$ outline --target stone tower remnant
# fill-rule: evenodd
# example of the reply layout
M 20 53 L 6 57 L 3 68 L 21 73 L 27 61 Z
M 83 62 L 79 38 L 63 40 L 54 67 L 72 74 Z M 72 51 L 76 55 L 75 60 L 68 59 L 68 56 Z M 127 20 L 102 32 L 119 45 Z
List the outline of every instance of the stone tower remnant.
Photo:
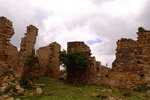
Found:
M 19 55 L 19 66 L 22 68 L 26 67 L 25 66 L 25 64 L 27 57 L 33 53 L 35 53 L 35 49 L 34 49 L 36 41 L 36 38 L 38 34 L 38 30 L 35 26 L 31 25 L 27 27 L 27 33 L 26 31 L 25 35 L 21 40 L 20 48 Z
M 10 38 L 14 35 L 14 31 L 12 23 L 10 20 L 4 17 L 0 17 L 0 74 L 7 70 L 11 67 L 15 68 L 16 67 L 18 66 L 18 51 L 16 47 L 10 43 Z

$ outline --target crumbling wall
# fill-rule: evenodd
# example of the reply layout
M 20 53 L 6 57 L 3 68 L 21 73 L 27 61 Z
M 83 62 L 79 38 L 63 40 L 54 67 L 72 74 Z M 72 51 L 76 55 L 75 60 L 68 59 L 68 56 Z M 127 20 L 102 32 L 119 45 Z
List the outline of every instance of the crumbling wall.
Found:
M 59 57 L 59 53 L 61 49 L 61 48 L 60 44 L 59 44 L 55 42 L 52 43 L 48 45 L 49 46 L 39 48 L 37 51 L 37 54 L 39 61 L 41 68 L 42 66 L 42 70 L 41 74 L 50 76 L 57 77 L 60 75 L 60 70 Z
M 14 35 L 14 31 L 12 23 L 10 20 L 4 17 L 0 17 L 0 63 L 1 61 L 0 70 L 1 68 L 0 74 L 7 70 L 11 67 L 17 67 L 18 65 L 18 52 L 17 48 L 10 43 L 10 38 Z
M 144 78 L 142 79 L 149 80 L 150 82 L 150 32 L 148 31 L 139 31 L 141 32 L 137 32 L 138 36 L 138 40 L 136 41 L 129 39 L 122 39 L 117 42 L 117 48 L 116 59 L 113 63 L 113 67 L 112 67 L 114 71 L 131 72 L 135 74 L 137 74 Z
M 80 70 L 76 70 L 69 72 L 67 70 L 67 73 L 68 81 L 75 84 L 92 84 L 96 81 L 94 81 L 97 77 L 97 71 L 98 65 L 100 68 L 100 63 L 98 63 L 95 59 L 95 57 L 91 57 L 91 51 L 89 47 L 83 42 L 68 42 L 68 46 L 67 51 L 68 53 L 74 51 L 79 51 L 83 53 L 88 59 L 89 60 L 89 64 L 86 71 Z
M 20 69 L 19 67 L 18 71 L 21 76 L 23 73 L 24 72 L 27 70 L 29 70 L 28 67 L 27 65 L 26 67 L 26 62 L 28 58 L 31 54 L 35 53 L 35 49 L 34 49 L 36 41 L 36 38 L 38 34 L 38 30 L 35 26 L 31 25 L 27 27 L 27 30 L 24 37 L 21 39 L 20 49 L 19 54 L 19 65 Z
M 111 87 L 114 88 L 128 89 L 132 89 L 136 88 L 136 84 L 140 84 L 142 81 L 139 75 L 128 72 L 116 72 L 110 71 L 108 75 L 107 76 L 102 78 L 98 83 L 99 84 L 103 84 Z
M 21 40 L 20 48 L 19 55 L 19 65 L 21 69 L 20 70 L 21 74 L 23 71 L 25 66 L 26 60 L 28 56 L 35 52 L 35 49 L 34 49 L 36 41 L 36 38 L 38 34 L 38 30 L 35 26 L 31 25 L 27 27 L 27 33 L 26 31 L 25 35 Z
M 99 77 L 101 77 L 98 83 L 101 84 L 110 85 L 108 86 L 119 88 L 124 88 L 131 89 L 136 88 L 136 84 L 140 84 L 146 82 L 149 84 L 150 82 L 150 31 L 146 30 L 143 28 L 139 28 L 139 32 L 137 32 L 138 36 L 138 39 L 136 40 L 129 39 L 123 38 L 122 39 L 117 41 L 116 58 L 114 62 L 113 63 L 112 70 L 109 71 L 108 74 L 104 75 L 104 74 Z M 103 68 L 101 72 L 105 72 Z

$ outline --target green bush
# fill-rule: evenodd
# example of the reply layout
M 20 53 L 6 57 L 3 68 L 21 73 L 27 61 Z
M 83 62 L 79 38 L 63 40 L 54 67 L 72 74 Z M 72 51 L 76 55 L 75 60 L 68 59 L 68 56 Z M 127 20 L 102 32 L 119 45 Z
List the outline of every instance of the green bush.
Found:
M 30 89 L 31 87 L 29 83 L 30 79 L 31 81 L 35 80 L 35 77 L 37 77 L 37 74 L 35 73 L 34 72 L 35 69 L 40 69 L 39 61 L 37 56 L 36 56 L 34 52 L 32 52 L 32 54 L 27 56 L 25 64 L 24 71 L 22 77 L 20 81 L 21 86 L 27 89 Z
M 54 67 L 50 64 L 47 64 L 48 69 L 49 68 L 50 68 Z
M 88 60 L 86 56 L 82 53 L 79 51 L 75 51 L 68 53 L 64 50 L 61 52 L 60 51 L 60 55 L 59 58 L 62 65 L 68 69 L 66 70 L 74 70 L 75 69 L 86 70 L 88 65 Z
M 10 70 L 11 71 L 7 71 L 2 74 L 1 77 L 11 75 L 15 76 L 14 73 L 14 71 Z
M 142 83 L 140 84 L 135 85 L 137 86 L 135 90 L 135 91 L 140 92 L 144 92 L 150 89 L 150 86 L 149 88 L 147 83 Z
M 127 97 L 131 97 L 132 96 L 132 92 L 130 91 L 126 91 L 128 92 L 124 92 L 123 95 L 123 96 Z
M 20 80 L 20 86 L 25 89 L 29 89 L 28 90 L 32 89 L 31 84 L 30 86 L 28 81 L 29 80 L 27 80 L 23 78 Z
M 42 67 L 40 65 L 36 65 L 35 64 L 34 69 L 40 69 Z
M 32 54 L 27 56 L 26 60 L 26 64 L 25 62 L 26 66 L 27 66 L 31 68 L 33 68 L 33 67 L 38 65 L 39 63 L 38 57 L 34 54 L 36 53 L 32 53 Z

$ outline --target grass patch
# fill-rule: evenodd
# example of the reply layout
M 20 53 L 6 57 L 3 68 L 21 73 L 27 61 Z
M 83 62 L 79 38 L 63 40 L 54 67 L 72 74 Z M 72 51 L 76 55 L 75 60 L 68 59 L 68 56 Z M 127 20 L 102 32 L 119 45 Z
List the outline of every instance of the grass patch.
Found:
M 45 84 L 46 86 L 42 88 L 42 89 L 44 93 L 40 95 L 32 97 L 24 98 L 20 100 L 110 100 L 108 99 L 111 95 L 111 97 L 124 99 L 129 100 L 150 100 L 149 97 L 150 96 L 142 95 L 141 93 L 132 91 L 127 91 L 121 90 L 117 92 L 105 92 L 107 93 L 101 92 L 103 89 L 107 89 L 109 88 L 102 85 L 93 85 L 77 86 L 67 83 L 66 82 L 55 78 L 43 77 L 36 81 L 36 83 L 41 84 Z M 95 94 L 96 97 L 91 97 Z M 130 93 L 133 95 L 128 95 L 128 93 Z M 124 96 L 125 93 L 128 96 Z M 33 91 L 32 89 L 31 91 Z

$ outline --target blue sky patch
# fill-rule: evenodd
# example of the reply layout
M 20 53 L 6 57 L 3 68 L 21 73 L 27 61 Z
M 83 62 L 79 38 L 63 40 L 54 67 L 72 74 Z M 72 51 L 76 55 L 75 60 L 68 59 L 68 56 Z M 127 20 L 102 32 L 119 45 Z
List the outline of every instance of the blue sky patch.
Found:
M 92 40 L 86 41 L 86 44 L 91 45 L 102 42 L 102 40 L 98 38 L 94 39 L 96 40 Z

